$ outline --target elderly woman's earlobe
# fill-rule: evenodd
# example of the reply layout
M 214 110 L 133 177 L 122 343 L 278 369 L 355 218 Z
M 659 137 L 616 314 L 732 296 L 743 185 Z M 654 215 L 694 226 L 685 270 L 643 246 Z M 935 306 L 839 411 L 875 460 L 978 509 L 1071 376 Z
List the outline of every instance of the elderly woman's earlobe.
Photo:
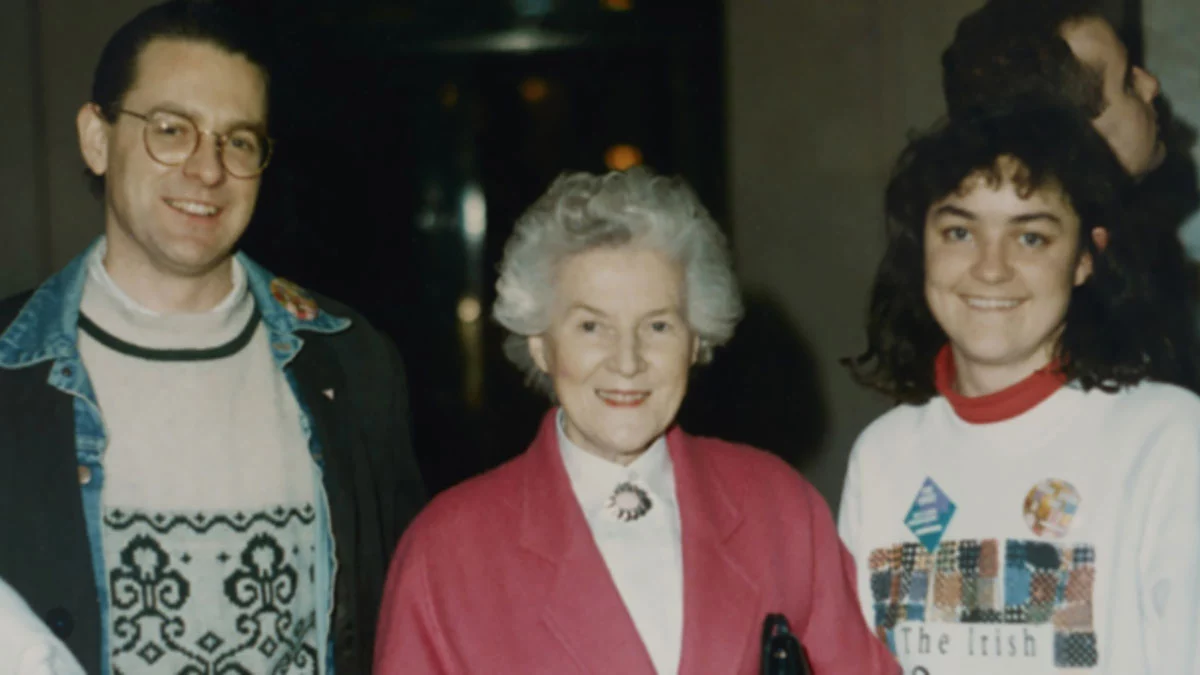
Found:
M 530 356 L 538 369 L 543 373 L 549 375 L 549 365 L 545 348 L 545 341 L 544 337 L 540 335 L 526 337 Z

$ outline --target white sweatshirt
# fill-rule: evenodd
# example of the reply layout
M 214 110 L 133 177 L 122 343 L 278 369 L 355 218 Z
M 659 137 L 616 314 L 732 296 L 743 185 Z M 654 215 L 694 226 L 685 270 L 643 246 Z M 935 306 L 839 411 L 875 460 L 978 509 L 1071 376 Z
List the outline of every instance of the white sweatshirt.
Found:
M 852 451 L 839 516 L 839 530 L 856 561 L 859 596 L 867 621 L 890 646 L 908 675 L 964 675 L 1068 673 L 1126 675 L 1179 675 L 1200 673 L 1200 410 L 1200 398 L 1175 386 L 1146 383 L 1115 394 L 1064 387 L 1030 410 L 1006 420 L 979 425 L 963 421 L 943 396 L 921 406 L 901 406 L 880 417 L 862 433 Z

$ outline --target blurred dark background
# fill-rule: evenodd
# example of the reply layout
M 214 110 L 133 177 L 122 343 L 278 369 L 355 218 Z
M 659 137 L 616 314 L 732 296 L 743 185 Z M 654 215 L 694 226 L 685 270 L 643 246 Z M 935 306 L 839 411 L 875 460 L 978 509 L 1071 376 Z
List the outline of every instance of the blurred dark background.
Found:
M 730 234 L 748 311 L 732 343 L 695 374 L 680 419 L 686 430 L 764 446 L 801 468 L 836 507 L 847 453 L 857 434 L 886 404 L 853 384 L 836 361 L 862 348 L 862 319 L 871 276 L 882 251 L 881 195 L 891 162 L 911 129 L 927 126 L 942 112 L 938 58 L 959 19 L 983 0 L 789 0 L 785 2 L 683 0 L 238 0 L 267 24 L 281 57 L 274 70 L 272 124 L 278 147 L 244 249 L 270 269 L 353 306 L 397 341 L 408 365 L 416 446 L 432 492 L 514 457 L 525 448 L 549 402 L 528 390 L 500 352 L 501 331 L 489 318 L 496 266 L 515 217 L 563 170 L 603 171 L 639 163 L 686 178 Z M 13 0 L 0 14 L 0 153 L 7 199 L 0 201 L 0 293 L 36 284 L 75 256 L 102 228 L 98 205 L 85 192 L 73 116 L 87 97 L 94 63 L 108 35 L 151 0 Z M 1109 0 L 1135 53 L 1144 53 L 1183 116 L 1200 115 L 1199 5 L 1192 0 Z
M 397 341 L 409 367 L 415 440 L 430 489 L 436 491 L 515 456 L 529 443 L 548 401 L 522 386 L 521 376 L 502 356 L 503 331 L 489 318 L 498 261 L 516 218 L 563 170 L 601 171 L 644 163 L 664 172 L 682 174 L 704 195 L 721 222 L 726 222 L 723 94 L 722 5 L 718 2 L 517 0 L 483 3 L 461 0 L 449 2 L 329 4 L 312 2 L 302 12 L 290 1 L 272 19 L 288 57 L 276 81 L 273 127 L 280 148 L 265 182 L 261 208 L 242 246 L 268 267 L 334 297 L 345 298 Z M 288 50 L 292 45 L 319 45 L 318 49 Z

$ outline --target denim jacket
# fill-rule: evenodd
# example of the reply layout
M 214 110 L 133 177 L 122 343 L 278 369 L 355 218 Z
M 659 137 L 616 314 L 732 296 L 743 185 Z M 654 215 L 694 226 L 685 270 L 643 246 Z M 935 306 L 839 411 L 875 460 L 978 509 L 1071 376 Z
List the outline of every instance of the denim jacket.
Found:
M 98 611 L 99 673 L 109 673 L 108 617 L 109 597 L 101 537 L 101 495 L 105 479 L 103 458 L 106 446 L 105 427 L 93 388 L 79 354 L 77 332 L 79 309 L 86 277 L 90 248 L 34 292 L 0 336 L 0 378 L 7 371 L 19 371 L 49 364 L 46 385 L 72 398 L 75 462 Z M 318 470 L 318 479 L 331 488 L 320 435 L 314 433 L 314 419 L 310 406 L 314 397 L 303 395 L 293 362 L 305 347 L 305 337 L 335 339 L 342 333 L 369 333 L 374 342 L 386 341 L 360 319 L 353 321 L 317 308 L 333 302 L 318 303 L 312 295 L 272 275 L 240 252 L 236 257 L 246 271 L 249 291 L 257 303 L 276 365 L 282 370 L 300 406 L 302 427 Z M 341 604 L 346 612 L 354 603 L 335 599 L 336 562 L 334 541 L 337 535 L 329 511 L 345 510 L 347 504 L 345 484 L 329 492 L 330 510 L 326 511 L 320 482 L 314 485 L 314 500 L 318 506 L 319 558 L 330 564 L 318 566 L 318 635 L 329 635 L 336 642 L 331 619 L 336 605 Z M 367 448 L 383 454 L 389 465 L 401 465 L 407 474 L 398 480 L 413 495 L 399 496 L 410 503 L 397 514 L 402 527 L 423 498 L 405 421 L 402 434 L 390 439 L 391 448 Z M 352 670 L 369 671 L 369 653 L 356 656 Z M 64 632 L 63 616 L 43 616 L 55 631 Z M 86 666 L 95 662 L 94 655 L 76 654 Z M 384 536 L 383 556 L 390 554 L 390 534 Z M 332 673 L 334 649 L 330 649 L 327 667 Z M 0 406 L 12 406 L 0 390 Z M 0 549 L 21 542 L 7 542 L 0 538 Z M 342 630 L 355 621 L 343 617 Z M 4 448 L 0 446 L 0 466 L 5 462 Z M 72 624 L 78 619 L 68 614 L 64 620 Z M 367 350 L 350 348 L 349 352 L 371 353 Z M 358 626 L 370 634 L 374 626 Z M 402 376 L 394 388 L 404 388 Z M 404 392 L 401 397 L 405 408 L 408 400 Z M 5 574 L 4 564 L 0 564 L 0 577 Z M 372 598 L 357 598 L 370 604 Z

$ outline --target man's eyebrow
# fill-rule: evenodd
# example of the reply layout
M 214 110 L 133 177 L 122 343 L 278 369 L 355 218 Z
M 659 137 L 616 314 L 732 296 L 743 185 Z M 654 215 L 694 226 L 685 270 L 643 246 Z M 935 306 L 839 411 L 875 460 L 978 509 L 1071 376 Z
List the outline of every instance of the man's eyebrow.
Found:
M 257 132 L 263 136 L 267 135 L 266 123 L 261 120 L 239 119 L 234 119 L 230 123 L 223 125 L 222 132 L 233 130 L 248 129 Z M 187 118 L 195 124 L 197 115 L 181 106 L 171 103 L 162 103 L 152 107 L 150 111 L 153 112 L 158 111 L 165 112 Z

